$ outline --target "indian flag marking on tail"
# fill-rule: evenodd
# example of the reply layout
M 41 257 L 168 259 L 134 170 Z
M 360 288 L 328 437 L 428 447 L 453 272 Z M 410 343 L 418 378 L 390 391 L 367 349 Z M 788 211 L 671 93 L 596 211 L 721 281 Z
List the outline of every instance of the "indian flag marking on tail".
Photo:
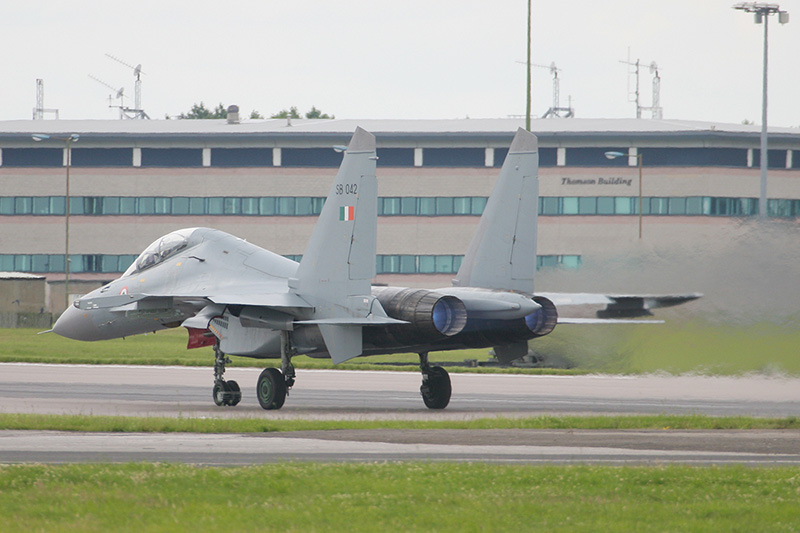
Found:
M 340 206 L 340 221 L 350 221 L 354 220 L 354 206 Z

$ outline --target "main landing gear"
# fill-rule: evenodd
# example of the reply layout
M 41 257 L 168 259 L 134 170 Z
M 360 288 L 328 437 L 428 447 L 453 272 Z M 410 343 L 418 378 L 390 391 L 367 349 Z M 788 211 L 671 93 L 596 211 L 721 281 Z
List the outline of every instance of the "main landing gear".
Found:
M 420 363 L 420 367 L 422 374 L 422 384 L 420 389 L 423 400 L 426 406 L 431 409 L 444 409 L 449 403 L 452 390 L 451 383 L 448 372 L 443 368 L 439 366 L 431 366 L 428 361 L 428 352 L 419 352 Z
M 215 360 L 214 371 L 215 377 L 213 391 L 213 397 L 214 403 L 218 406 L 236 406 L 241 400 L 242 394 L 239 386 L 236 381 L 225 381 L 223 377 L 225 370 L 225 365 L 231 362 L 229 358 L 223 353 L 219 347 L 219 342 L 214 345 Z
M 281 370 L 274 368 L 266 368 L 261 374 L 258 379 L 257 386 L 257 397 L 260 405 L 264 410 L 280 409 L 284 403 L 289 391 L 295 382 L 295 370 L 291 362 L 291 358 L 297 353 L 292 345 L 288 331 L 281 331 L 281 359 L 282 361 Z

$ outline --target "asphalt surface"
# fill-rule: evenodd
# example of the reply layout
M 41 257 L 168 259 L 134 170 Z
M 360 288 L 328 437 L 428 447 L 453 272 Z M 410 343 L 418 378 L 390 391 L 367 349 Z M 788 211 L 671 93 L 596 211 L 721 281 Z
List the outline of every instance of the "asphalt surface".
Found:
M 800 379 L 760 377 L 732 378 L 646 376 L 542 376 L 451 374 L 454 391 L 450 406 L 442 411 L 426 410 L 419 395 L 419 373 L 388 372 L 298 371 L 298 382 L 280 411 L 264 411 L 258 406 L 254 388 L 260 370 L 230 368 L 225 378 L 238 380 L 244 394 L 238 407 L 218 408 L 211 401 L 212 371 L 207 368 L 0 364 L 0 412 L 135 416 L 353 419 L 405 419 L 438 420 L 549 415 L 620 414 L 673 414 L 744 415 L 779 417 L 800 416 Z M 705 464 L 800 465 L 800 431 L 668 431 L 438 430 L 368 430 L 234 435 L 160 434 L 106 434 L 12 431 L 0 431 L 0 463 L 31 462 L 85 462 L 170 461 L 206 464 L 247 464 L 285 460 L 358 461 L 384 461 L 407 460 L 508 462 L 512 463 Z

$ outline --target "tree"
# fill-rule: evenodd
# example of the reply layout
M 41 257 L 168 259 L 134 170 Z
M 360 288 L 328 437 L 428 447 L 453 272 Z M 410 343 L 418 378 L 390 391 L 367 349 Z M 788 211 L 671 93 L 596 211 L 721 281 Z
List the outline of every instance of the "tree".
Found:
M 221 102 L 213 111 L 208 110 L 202 101 L 198 104 L 194 103 L 189 113 L 182 113 L 177 117 L 180 119 L 223 119 L 227 118 L 227 111 Z
M 261 119 L 265 118 L 256 110 L 253 110 L 250 115 L 249 118 L 252 119 Z
M 271 118 L 284 119 L 288 118 L 297 119 L 301 118 L 298 112 L 296 107 L 292 107 L 288 110 L 284 109 L 276 114 L 271 115 Z
M 298 119 L 302 118 L 298 112 L 297 107 L 293 106 L 288 110 L 284 109 L 277 113 L 272 115 L 271 118 L 294 119 Z M 307 119 L 334 119 L 335 115 L 329 115 L 316 108 L 314 105 L 304 116 Z
M 304 115 L 308 119 L 334 119 L 335 117 L 334 115 L 330 115 L 323 113 L 313 105 L 311 109 Z

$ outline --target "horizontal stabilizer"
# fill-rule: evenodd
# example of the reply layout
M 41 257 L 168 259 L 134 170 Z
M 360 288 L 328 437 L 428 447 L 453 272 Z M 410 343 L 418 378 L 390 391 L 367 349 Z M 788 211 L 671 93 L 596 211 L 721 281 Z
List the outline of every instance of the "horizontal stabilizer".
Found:
M 580 318 L 558 317 L 558 324 L 606 324 L 662 324 L 666 322 L 662 320 L 625 319 L 614 319 L 592 318 Z

